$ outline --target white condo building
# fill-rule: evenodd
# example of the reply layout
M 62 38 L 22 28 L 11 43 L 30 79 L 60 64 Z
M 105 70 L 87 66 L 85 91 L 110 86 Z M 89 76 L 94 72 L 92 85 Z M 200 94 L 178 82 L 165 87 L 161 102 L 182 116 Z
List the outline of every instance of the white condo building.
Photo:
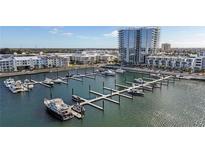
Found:
M 205 57 L 187 57 L 165 56 L 160 56 L 157 55 L 153 56 L 148 56 L 146 59 L 146 63 L 148 66 L 157 67 L 161 67 L 175 69 L 190 69 L 194 71 L 199 70 L 205 69 Z

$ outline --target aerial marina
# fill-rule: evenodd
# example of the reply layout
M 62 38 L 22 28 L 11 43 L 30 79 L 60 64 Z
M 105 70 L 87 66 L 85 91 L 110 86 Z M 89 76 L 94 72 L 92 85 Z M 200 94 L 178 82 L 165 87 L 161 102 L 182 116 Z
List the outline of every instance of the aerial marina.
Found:
M 62 121 L 69 120 L 75 117 L 78 119 L 81 119 L 85 117 L 85 113 L 90 112 L 86 110 L 84 106 L 90 106 L 98 110 L 105 111 L 105 102 L 108 102 L 120 105 L 121 99 L 123 98 L 133 100 L 134 97 L 142 97 L 146 96 L 145 92 L 152 92 L 156 88 L 161 88 L 163 84 L 168 86 L 169 81 L 175 83 L 176 77 L 174 76 L 166 76 L 161 74 L 157 74 L 154 76 L 150 74 L 148 76 L 141 74 L 141 78 L 135 78 L 131 81 L 127 81 L 125 74 L 125 70 L 121 69 L 114 70 L 108 69 L 101 69 L 103 68 L 98 69 L 92 68 L 94 69 L 89 69 L 89 72 L 86 72 L 87 69 L 84 70 L 84 72 L 78 73 L 78 69 L 76 73 L 67 72 L 67 74 L 61 77 L 57 71 L 56 77 L 51 78 L 45 75 L 43 80 L 39 81 L 33 79 L 30 74 L 29 79 L 26 78 L 23 83 L 20 79 L 16 81 L 12 78 L 7 78 L 4 82 L 5 87 L 9 89 L 13 94 L 24 92 L 30 92 L 31 89 L 35 89 L 35 86 L 38 84 L 50 89 L 50 98 L 45 96 L 44 100 L 40 100 L 42 101 L 49 112 L 50 113 Z M 90 93 L 91 94 L 96 96 L 92 99 L 84 98 L 77 94 L 74 94 L 75 88 L 72 88 L 71 97 L 74 104 L 70 105 L 66 104 L 60 96 L 60 95 L 55 98 L 53 98 L 52 90 L 55 86 L 63 84 L 69 86 L 69 82 L 73 81 L 83 83 L 85 78 L 88 80 L 96 80 L 96 76 L 101 76 L 99 77 L 105 78 L 109 77 L 114 79 L 114 87 L 105 86 L 104 80 L 101 82 L 102 86 L 103 92 L 99 92 L 92 89 L 91 85 L 88 86 L 88 92 L 90 97 Z M 117 83 L 116 77 L 118 73 L 120 77 L 124 77 L 125 84 Z M 118 95 L 118 100 L 112 98 Z M 107 90 L 109 93 L 105 94 L 103 93 Z M 97 102 L 103 102 L 100 106 Z

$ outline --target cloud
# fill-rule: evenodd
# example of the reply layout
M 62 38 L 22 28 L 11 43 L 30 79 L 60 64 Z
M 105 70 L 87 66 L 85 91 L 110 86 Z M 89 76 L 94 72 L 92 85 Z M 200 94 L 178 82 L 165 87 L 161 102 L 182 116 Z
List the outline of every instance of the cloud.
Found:
M 59 31 L 59 29 L 55 28 L 54 28 L 48 32 L 52 34 L 57 34 Z
M 89 36 L 81 35 L 76 36 L 77 38 L 82 39 L 93 39 L 94 40 L 99 39 L 99 37 Z
M 49 29 L 49 33 L 53 34 L 57 34 L 65 36 L 70 36 L 74 34 L 70 32 L 63 32 L 65 31 L 58 29 L 60 28 L 54 28 L 50 30 Z
M 116 30 L 112 31 L 111 33 L 103 34 L 104 36 L 109 37 L 117 37 L 118 35 L 118 31 Z
M 69 32 L 63 32 L 65 33 L 60 33 L 65 36 L 70 36 L 74 34 Z

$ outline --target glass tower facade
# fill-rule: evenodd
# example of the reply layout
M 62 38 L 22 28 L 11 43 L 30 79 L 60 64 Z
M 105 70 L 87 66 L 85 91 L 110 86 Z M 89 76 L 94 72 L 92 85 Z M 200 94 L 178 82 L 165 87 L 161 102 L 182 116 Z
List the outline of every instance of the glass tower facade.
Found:
M 145 63 L 145 56 L 156 53 L 156 50 L 159 46 L 160 28 L 158 27 L 144 27 L 142 28 L 128 28 L 119 30 L 119 50 L 121 58 L 122 63 L 127 64 L 140 64 Z

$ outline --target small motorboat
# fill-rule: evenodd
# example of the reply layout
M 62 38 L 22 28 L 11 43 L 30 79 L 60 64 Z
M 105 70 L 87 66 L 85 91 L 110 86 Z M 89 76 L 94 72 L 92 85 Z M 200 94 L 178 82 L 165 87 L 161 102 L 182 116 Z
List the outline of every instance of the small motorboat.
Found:
M 118 73 L 122 74 L 126 72 L 126 71 L 120 68 L 121 69 L 117 69 L 116 72 L 117 73 Z
M 135 84 L 136 83 L 143 84 L 146 82 L 141 78 L 137 78 L 139 79 L 134 79 Z
M 58 84 L 62 83 L 62 80 L 58 78 L 58 79 L 53 80 L 53 82 Z
M 111 70 L 107 70 L 103 72 L 102 71 L 102 75 L 109 76 L 115 76 L 115 72 Z
M 72 74 L 68 72 L 66 76 L 67 77 L 73 77 L 74 74 Z
M 13 83 L 15 82 L 13 78 L 9 78 L 5 80 L 4 83 L 7 88 Z
M 25 79 L 24 81 L 24 85 L 23 83 L 24 87 L 25 87 L 29 89 L 31 89 L 35 86 L 27 79 Z
M 52 79 L 46 78 L 43 82 L 44 84 L 52 86 L 54 85 L 54 83 Z
M 22 82 L 20 80 L 16 80 L 18 81 L 12 83 L 9 87 L 9 90 L 13 93 L 17 93 L 21 92 L 28 91 L 28 88 L 23 86 Z
M 74 104 L 72 108 L 72 110 L 73 110 L 81 114 L 82 115 L 86 114 L 85 113 L 85 108 L 83 106 L 78 103 L 76 104 Z
M 150 77 L 156 78 L 160 78 L 161 76 L 161 74 L 159 73 L 157 74 L 150 74 Z
M 132 95 L 140 96 L 144 96 L 144 94 L 142 90 L 136 89 L 129 89 L 127 92 Z
M 75 95 L 72 95 L 72 99 L 74 102 L 78 102 L 79 103 L 84 101 L 79 97 Z

